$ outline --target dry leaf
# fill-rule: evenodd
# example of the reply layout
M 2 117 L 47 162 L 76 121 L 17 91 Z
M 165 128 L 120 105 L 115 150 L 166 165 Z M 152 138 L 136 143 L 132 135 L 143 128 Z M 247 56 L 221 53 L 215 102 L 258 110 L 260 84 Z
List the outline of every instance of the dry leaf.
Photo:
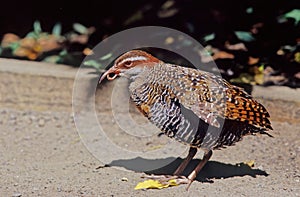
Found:
M 262 73 L 260 74 L 258 74 L 254 75 L 254 81 L 257 82 L 255 83 L 260 85 L 264 83 L 264 74 Z
M 295 56 L 294 60 L 298 63 L 300 63 L 300 52 L 296 52 L 298 53 L 295 53 L 294 58 Z
M 17 35 L 10 33 L 8 33 L 4 35 L 2 40 L 1 45 L 3 47 L 9 47 L 10 44 L 16 42 L 20 40 L 20 39 Z
M 165 146 L 163 145 L 154 145 L 156 146 L 152 146 L 147 149 L 149 151 L 160 149 Z
M 40 51 L 42 52 L 53 51 L 51 50 L 61 49 L 63 44 L 59 43 L 59 38 L 57 38 L 57 37 L 53 35 L 48 35 L 50 36 L 43 36 L 37 39 L 37 41 L 40 47 Z
M 83 54 L 88 56 L 89 55 L 93 55 L 94 54 L 93 50 L 89 48 L 85 48 L 83 51 Z
M 20 46 L 26 48 L 32 49 L 36 44 L 36 39 L 31 37 L 26 37 L 20 40 Z
M 299 72 L 295 74 L 294 77 L 298 79 L 300 79 L 300 72 Z
M 139 182 L 134 189 L 136 190 L 143 189 L 161 189 L 173 186 L 177 186 L 179 184 L 177 184 L 175 179 L 170 180 L 165 184 L 160 183 L 158 180 L 154 180 L 151 179 L 147 180 L 143 182 Z
M 234 59 L 234 55 L 226 52 L 224 51 L 220 51 L 216 53 L 213 55 L 213 58 L 214 60 L 219 59 Z
M 225 46 L 226 48 L 230 50 L 235 50 L 248 51 L 248 50 L 245 45 L 244 43 L 240 43 L 234 44 L 232 45 L 227 42 L 226 41 Z
M 176 8 L 171 8 L 173 9 L 162 10 L 157 13 L 158 15 L 158 17 L 163 18 L 171 17 L 178 13 L 180 11 Z
M 253 160 L 249 160 L 251 161 L 244 162 L 242 162 L 250 167 L 254 167 L 255 161 Z
M 248 64 L 251 65 L 257 64 L 259 62 L 259 58 L 255 58 L 250 56 L 248 60 Z

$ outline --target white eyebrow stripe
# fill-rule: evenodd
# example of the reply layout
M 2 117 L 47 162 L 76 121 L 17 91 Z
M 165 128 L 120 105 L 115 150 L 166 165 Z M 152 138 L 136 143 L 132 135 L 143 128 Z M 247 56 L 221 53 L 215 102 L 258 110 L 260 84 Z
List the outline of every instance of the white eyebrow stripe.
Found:
M 130 57 L 123 60 L 118 64 L 121 64 L 128 61 L 144 60 L 147 60 L 147 58 L 143 56 L 136 56 L 134 57 Z

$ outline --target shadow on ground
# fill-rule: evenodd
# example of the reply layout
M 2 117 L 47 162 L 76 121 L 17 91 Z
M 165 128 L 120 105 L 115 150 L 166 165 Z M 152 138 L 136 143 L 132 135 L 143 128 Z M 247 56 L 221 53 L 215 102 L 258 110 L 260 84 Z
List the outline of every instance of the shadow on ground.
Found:
M 269 176 L 265 171 L 258 169 L 253 169 L 247 165 L 243 163 L 235 164 L 235 165 L 223 163 L 215 161 L 208 161 L 207 163 L 197 176 L 196 180 L 203 182 L 213 182 L 209 179 L 218 179 L 234 177 L 240 177 L 248 175 L 252 177 L 261 176 Z M 122 167 L 132 171 L 143 172 L 150 174 L 163 175 L 161 174 L 171 175 L 181 163 L 184 159 L 171 157 L 164 159 L 151 160 L 138 157 L 138 158 L 127 160 L 117 160 L 110 163 L 109 166 L 113 166 Z M 186 177 L 197 165 L 200 161 L 200 159 L 193 159 L 183 173 Z M 161 168 L 149 171 L 145 170 L 149 167 L 148 169 L 153 169 L 153 166 L 161 166 L 162 163 L 170 163 Z

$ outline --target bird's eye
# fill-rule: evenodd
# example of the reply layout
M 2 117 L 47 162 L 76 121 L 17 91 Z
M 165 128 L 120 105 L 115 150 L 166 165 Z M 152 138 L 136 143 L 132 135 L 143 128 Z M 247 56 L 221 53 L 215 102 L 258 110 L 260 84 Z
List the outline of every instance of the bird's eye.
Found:
M 112 80 L 116 78 L 117 76 L 117 74 L 113 73 L 109 73 L 107 76 L 108 81 L 109 80 Z
M 125 64 L 124 65 L 127 67 L 131 67 L 133 62 L 131 61 L 127 61 L 123 63 Z

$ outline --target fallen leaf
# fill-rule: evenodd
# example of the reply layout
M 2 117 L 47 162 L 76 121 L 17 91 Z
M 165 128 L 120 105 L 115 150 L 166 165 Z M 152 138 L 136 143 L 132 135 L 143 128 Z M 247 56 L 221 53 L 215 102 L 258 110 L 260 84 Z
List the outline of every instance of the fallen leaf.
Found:
M 163 9 L 167 9 L 171 7 L 175 4 L 174 0 L 169 0 L 165 2 L 161 7 Z
M 87 56 L 89 55 L 93 55 L 94 54 L 93 50 L 89 48 L 85 48 L 83 51 L 83 54 Z
M 295 53 L 294 58 L 295 56 L 294 60 L 298 63 L 300 63 L 300 52 L 296 52 L 298 53 Z
M 237 83 L 241 83 L 250 84 L 254 82 L 254 77 L 251 75 L 247 73 L 242 73 L 236 78 L 234 78 L 230 79 L 230 82 Z
M 57 55 L 51 55 L 53 56 L 49 56 L 45 58 L 42 60 L 43 62 L 54 63 L 58 63 L 61 59 L 61 57 Z
M 296 26 L 299 22 L 300 20 L 300 9 L 293 9 L 292 11 L 288 12 L 281 16 L 279 18 L 279 22 L 281 21 L 280 19 L 285 18 L 285 19 L 287 18 L 291 18 L 295 20 L 295 22 L 294 22 Z
M 161 148 L 165 146 L 163 145 L 155 145 L 157 146 L 152 146 L 147 149 L 149 151 L 160 149 Z
M 236 36 L 237 36 L 239 40 L 243 41 L 248 42 L 254 41 L 256 39 L 252 36 L 251 32 L 241 31 L 236 31 L 234 32 Z
M 177 186 L 179 184 L 177 184 L 175 179 L 172 179 L 170 180 L 165 184 L 160 183 L 158 180 L 154 180 L 150 179 L 148 180 L 147 180 L 143 182 L 139 182 L 134 189 L 136 190 L 143 189 L 161 189 L 173 186 Z
M 38 37 L 36 41 L 38 42 L 37 43 L 35 46 L 40 46 L 40 49 L 37 49 L 37 52 L 45 52 L 54 50 L 61 49 L 63 45 L 60 42 L 60 41 L 59 37 L 52 35 L 46 35 Z
M 215 39 L 215 35 L 216 34 L 213 33 L 209 34 L 203 37 L 203 40 L 206 42 L 210 41 L 214 39 Z
M 34 31 L 36 34 L 40 34 L 42 31 L 40 22 L 37 20 L 38 21 L 34 21 L 33 27 L 34 29 Z
M 20 46 L 22 47 L 29 48 L 27 49 L 33 48 L 36 43 L 36 39 L 35 39 L 31 37 L 25 37 L 27 38 L 22 38 L 24 39 L 20 40 Z
M 171 17 L 178 13 L 179 10 L 176 8 L 172 8 L 174 9 L 162 10 L 157 13 L 157 14 L 159 18 L 166 18 Z
M 249 160 L 251 161 L 242 162 L 245 164 L 249 166 L 250 167 L 254 167 L 254 165 L 255 161 L 253 160 Z
M 285 52 L 281 49 L 280 49 L 275 53 L 280 56 L 281 56 L 285 54 Z
M 258 63 L 259 62 L 259 58 L 256 58 L 249 56 L 248 63 L 249 65 L 253 65 Z
M 232 44 L 232 45 L 227 42 L 226 44 L 225 42 L 225 47 L 230 50 L 235 50 L 248 51 L 248 50 L 245 45 L 246 44 L 242 43 Z
M 87 34 L 88 32 L 88 28 L 83 25 L 79 23 L 74 23 L 73 25 L 73 29 L 77 32 L 81 34 Z
M 9 47 L 11 43 L 13 43 L 19 41 L 20 39 L 18 36 L 12 33 L 8 33 L 4 35 L 2 40 L 1 45 L 3 47 Z
M 254 75 L 254 81 L 257 82 L 255 83 L 260 85 L 264 83 L 264 75 L 265 74 L 262 73 Z
M 299 72 L 295 74 L 294 77 L 298 79 L 300 79 L 300 72 Z
M 226 52 L 224 51 L 220 51 L 216 53 L 213 55 L 213 58 L 214 60 L 219 59 L 234 59 L 234 55 Z

